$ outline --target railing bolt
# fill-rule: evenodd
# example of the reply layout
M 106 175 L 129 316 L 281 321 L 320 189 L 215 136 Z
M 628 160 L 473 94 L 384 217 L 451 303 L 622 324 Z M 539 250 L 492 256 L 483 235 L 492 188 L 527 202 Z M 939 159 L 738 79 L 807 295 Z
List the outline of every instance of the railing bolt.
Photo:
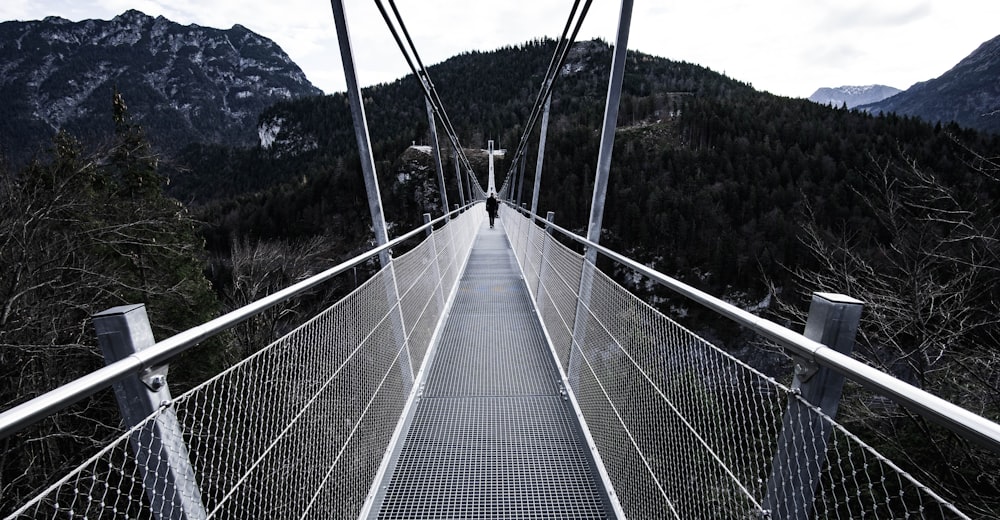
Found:
M 158 374 L 149 378 L 147 385 L 153 392 L 158 391 L 166 385 L 166 376 Z

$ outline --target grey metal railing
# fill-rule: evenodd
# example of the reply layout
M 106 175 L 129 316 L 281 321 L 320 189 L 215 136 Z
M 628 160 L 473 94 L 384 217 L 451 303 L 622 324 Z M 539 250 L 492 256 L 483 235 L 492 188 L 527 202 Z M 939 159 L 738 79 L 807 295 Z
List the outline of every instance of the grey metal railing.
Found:
M 736 323 L 753 331 L 787 349 L 799 359 L 832 369 L 880 394 L 885 396 L 950 429 L 961 436 L 978 443 L 992 451 L 1000 453 L 1000 425 L 835 350 L 802 334 L 795 332 L 656 271 L 642 264 L 551 223 L 545 225 L 585 247 L 594 249 L 614 261 L 650 279 Z M 536 221 L 541 219 L 537 216 L 532 216 Z
M 680 282 L 555 225 L 536 216 L 508 209 L 503 222 L 559 361 L 606 465 L 622 504 L 629 516 L 707 517 L 832 518 L 919 516 L 969 518 L 934 490 L 915 479 L 834 421 L 843 377 L 862 384 L 992 450 L 1000 452 L 1000 425 L 874 369 L 839 351 L 851 348 L 862 302 L 837 295 L 816 294 L 805 334 L 796 333 Z M 797 364 L 792 386 L 787 387 L 682 328 L 595 269 L 586 269 L 586 258 L 553 238 L 554 233 L 602 254 L 784 347 Z M 588 305 L 580 309 L 581 292 L 589 290 Z
M 126 419 L 126 432 L 87 461 L 24 504 L 14 506 L 12 518 L 71 516 L 85 517 L 232 518 L 297 516 L 319 511 L 341 516 L 360 511 L 412 387 L 413 375 L 420 367 L 450 292 L 454 289 L 484 214 L 468 207 L 439 219 L 295 285 L 207 323 L 154 344 L 141 305 L 114 309 L 94 317 L 102 341 L 127 343 L 123 359 L 78 380 L 0 414 L 0 438 L 10 436 L 32 423 L 114 384 Z M 175 356 L 269 308 L 296 297 L 375 256 L 432 230 L 430 235 L 333 306 L 235 366 L 177 398 L 171 398 L 160 369 Z M 399 289 L 390 293 L 384 290 L 389 284 Z M 395 330 L 398 316 L 403 330 Z
M 894 395 L 902 392 L 921 409 L 932 408 L 959 432 L 973 431 L 989 447 L 998 426 L 905 384 L 873 369 L 859 369 L 855 360 L 835 350 L 851 342 L 858 301 L 821 294 L 805 335 L 796 334 L 682 284 L 547 222 L 547 229 L 510 209 L 501 217 L 560 368 L 626 515 L 633 517 L 711 517 L 830 518 L 924 516 L 964 519 L 968 516 L 835 422 L 824 392 L 840 384 L 807 365 L 811 362 Z M 333 307 L 219 376 L 176 398 L 153 399 L 153 412 L 137 421 L 115 441 L 16 511 L 12 518 L 74 514 L 89 518 L 153 515 L 160 518 L 281 517 L 321 514 L 350 517 L 363 509 L 412 385 L 412 374 L 420 367 L 484 212 L 474 209 L 460 214 Z M 677 325 L 595 270 L 584 270 L 585 259 L 549 235 L 556 232 L 674 288 L 789 349 L 801 366 L 792 388 L 780 384 Z M 250 306 L 142 350 L 94 376 L 24 406 L 40 411 L 0 413 L 0 425 L 6 435 L 48 411 L 82 398 L 93 389 L 141 375 L 184 349 L 377 254 L 378 248 Z M 578 297 L 584 272 L 592 273 L 586 324 L 578 327 Z M 386 277 L 395 277 L 399 301 L 387 302 Z M 440 223 L 440 219 L 384 246 L 391 247 Z M 151 393 L 165 391 L 150 372 L 145 383 Z M 401 316 L 403 346 L 393 324 L 393 315 Z M 85 389 L 71 398 L 63 396 L 73 388 Z

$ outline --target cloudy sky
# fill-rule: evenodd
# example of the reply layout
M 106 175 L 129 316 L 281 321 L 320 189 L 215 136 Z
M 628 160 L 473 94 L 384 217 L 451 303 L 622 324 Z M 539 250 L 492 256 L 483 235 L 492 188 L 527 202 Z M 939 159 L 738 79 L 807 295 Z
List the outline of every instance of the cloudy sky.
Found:
M 696 1 L 636 0 L 628 48 L 671 59 L 696 63 L 780 96 L 807 97 L 821 86 L 884 84 L 903 89 L 942 74 L 984 42 L 1000 34 L 1000 0 L 767 0 L 756 3 L 738 0 L 700 0 Z M 0 20 L 33 20 L 55 15 L 72 20 L 109 19 L 130 8 L 181 23 L 223 28 L 239 23 L 277 42 L 301 66 L 310 80 L 326 92 L 343 91 L 344 83 L 330 5 L 324 0 L 1 0 Z M 559 36 L 572 4 L 569 0 L 395 0 L 425 64 L 433 64 L 466 50 L 489 50 L 545 36 Z M 344 0 L 362 85 L 391 81 L 409 72 L 372 0 Z M 614 41 L 620 1 L 595 0 L 579 39 L 599 38 Z

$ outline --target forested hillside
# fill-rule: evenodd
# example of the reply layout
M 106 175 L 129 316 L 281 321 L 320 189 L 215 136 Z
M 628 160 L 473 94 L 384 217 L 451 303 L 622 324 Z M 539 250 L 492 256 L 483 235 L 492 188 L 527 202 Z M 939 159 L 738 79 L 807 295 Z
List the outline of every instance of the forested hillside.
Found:
M 931 126 L 911 117 L 875 116 L 767 94 L 702 67 L 632 52 L 628 62 L 605 220 L 612 245 L 685 279 L 699 273 L 711 289 L 763 290 L 763 275 L 786 281 L 781 265 L 799 266 L 809 258 L 797 237 L 806 206 L 827 228 L 863 231 L 871 227 L 856 191 L 860 173 L 886 160 L 905 157 L 958 183 L 975 181 L 957 167 L 971 159 L 964 146 L 990 156 L 999 146 L 997 138 L 953 127 Z M 241 150 L 207 146 L 190 148 L 178 162 L 188 169 L 171 174 L 171 193 L 198 208 L 207 224 L 210 248 L 226 247 L 228 236 L 307 236 L 327 230 L 350 237 L 366 233 L 363 192 L 346 98 L 341 94 L 276 104 L 261 117 L 262 126 L 276 131 L 270 147 Z M 578 43 L 556 84 L 542 182 L 540 212 L 555 211 L 557 220 L 572 229 L 584 226 L 589 208 L 611 48 L 601 42 Z M 430 69 L 464 147 L 479 149 L 493 138 L 499 147 L 515 147 L 554 44 L 541 41 L 488 53 L 465 53 Z M 398 160 L 411 143 L 427 144 L 428 127 L 417 81 L 409 78 L 365 90 L 376 162 L 386 196 L 387 216 L 401 224 L 420 220 L 394 186 L 399 172 L 408 166 Z M 458 201 L 453 175 L 446 175 L 451 202 Z M 529 185 L 534 171 L 535 151 L 528 152 Z M 443 151 L 446 172 L 453 171 L 448 150 Z M 506 162 L 497 168 L 500 175 L 507 171 Z M 476 171 L 485 186 L 485 170 Z

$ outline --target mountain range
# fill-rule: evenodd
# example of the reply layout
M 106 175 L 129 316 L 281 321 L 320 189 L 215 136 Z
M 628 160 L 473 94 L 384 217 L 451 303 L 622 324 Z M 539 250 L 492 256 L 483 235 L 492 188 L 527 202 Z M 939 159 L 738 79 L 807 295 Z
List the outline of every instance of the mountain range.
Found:
M 876 113 L 894 112 L 898 114 L 916 116 L 933 123 L 954 121 L 963 126 L 1000 135 L 1000 35 L 980 45 L 973 53 L 937 78 L 915 84 L 904 92 L 884 100 L 860 106 L 860 109 Z
M 132 9 L 108 21 L 92 20 L 74 22 L 54 16 L 38 21 L 0 23 L 0 152 L 9 163 L 20 165 L 46 147 L 57 129 L 64 129 L 85 142 L 99 143 L 111 133 L 110 100 L 114 88 L 120 89 L 133 115 L 146 129 L 155 148 L 172 156 L 190 144 L 238 147 L 278 144 L 279 150 L 288 147 L 281 139 L 279 119 L 259 120 L 260 115 L 277 102 L 322 94 L 274 42 L 237 24 L 227 30 L 174 23 L 162 17 L 154 18 Z M 823 104 L 917 116 L 932 122 L 955 121 L 964 126 L 998 134 L 1000 127 L 1000 36 L 986 43 L 941 77 L 917 84 L 905 91 L 881 85 L 820 88 L 808 99 Z M 299 146 L 310 147 L 315 143 L 299 142 Z
M 193 142 L 243 146 L 255 145 L 258 138 L 256 128 L 259 114 L 274 102 L 321 93 L 278 45 L 238 24 L 227 30 L 190 25 L 183 26 L 161 17 L 153 18 L 133 9 L 110 20 L 87 20 L 76 22 L 53 16 L 37 21 L 0 23 L 0 138 L 0 150 L 9 162 L 20 164 L 45 147 L 57 129 L 64 129 L 86 142 L 100 143 L 112 131 L 111 100 L 115 87 L 122 93 L 134 118 L 146 129 L 156 149 L 172 153 Z
M 857 106 L 877 102 L 901 92 L 899 89 L 883 85 L 868 85 L 864 86 L 843 86 L 835 88 L 820 88 L 807 99 L 818 103 L 835 107 L 847 106 L 847 108 L 853 108 Z

